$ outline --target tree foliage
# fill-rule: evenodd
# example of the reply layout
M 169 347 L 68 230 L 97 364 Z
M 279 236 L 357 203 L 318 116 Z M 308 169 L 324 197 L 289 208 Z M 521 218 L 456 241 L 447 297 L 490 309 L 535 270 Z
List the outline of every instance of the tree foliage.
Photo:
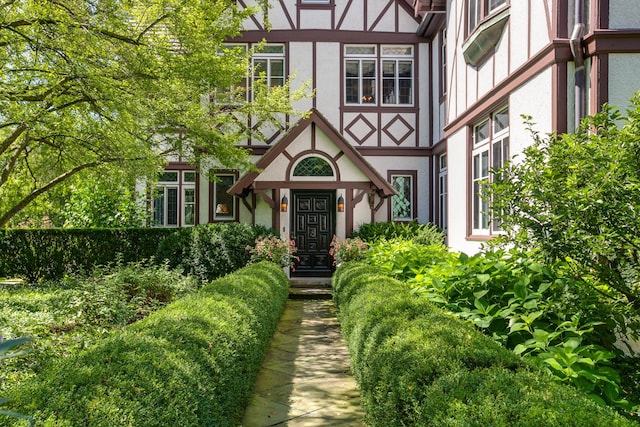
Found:
M 524 157 L 501 170 L 501 180 L 497 180 L 490 188 L 494 216 L 502 220 L 507 239 L 525 248 L 536 248 L 550 260 L 568 260 L 578 267 L 577 273 L 581 275 L 594 275 L 604 285 L 598 289 L 608 297 L 632 303 L 638 312 L 640 305 L 640 94 L 632 99 L 634 107 L 625 117 L 615 108 L 605 105 L 600 113 L 584 119 L 574 134 L 541 136 L 532 130 L 530 117 L 528 123 L 535 143 L 524 151 Z
M 222 49 L 223 42 L 239 34 L 243 20 L 260 11 L 255 8 L 240 8 L 232 0 L 2 0 L 0 7 L 0 226 L 4 225 L 17 213 L 38 197 L 82 172 L 97 167 L 132 170 L 141 176 L 153 176 L 168 153 L 196 163 L 201 156 L 213 156 L 221 167 L 246 168 L 251 166 L 245 151 L 233 145 L 250 131 L 237 118 L 248 115 L 269 121 L 274 112 L 292 112 L 290 100 L 302 95 L 299 91 L 290 91 L 289 84 L 271 91 L 256 85 L 252 102 L 239 104 L 232 115 L 215 104 L 202 109 L 201 97 L 217 87 L 228 87 L 247 73 L 249 53 Z M 262 0 L 258 4 L 266 8 L 269 2 Z

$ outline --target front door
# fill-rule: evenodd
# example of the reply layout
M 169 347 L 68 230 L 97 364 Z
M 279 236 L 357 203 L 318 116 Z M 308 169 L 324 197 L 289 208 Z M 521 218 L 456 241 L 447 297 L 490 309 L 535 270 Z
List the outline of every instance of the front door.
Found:
M 291 230 L 292 237 L 296 244 L 298 250 L 297 255 L 300 259 L 295 265 L 295 270 L 291 271 L 292 276 L 321 277 L 332 276 L 332 259 L 329 255 L 330 244 L 335 230 L 335 216 L 334 212 L 335 202 L 335 191 L 306 191 L 292 191 L 292 202 L 293 206 Z

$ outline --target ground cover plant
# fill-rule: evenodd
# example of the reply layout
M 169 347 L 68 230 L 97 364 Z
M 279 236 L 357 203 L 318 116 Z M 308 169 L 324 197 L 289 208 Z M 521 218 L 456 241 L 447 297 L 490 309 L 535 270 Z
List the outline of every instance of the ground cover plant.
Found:
M 617 338 L 615 332 L 626 328 L 628 307 L 605 301 L 593 286 L 585 286 L 582 278 L 576 278 L 567 264 L 559 262 L 551 266 L 543 265 L 533 254 L 517 251 L 490 251 L 470 257 L 463 254 L 451 253 L 443 246 L 422 246 L 410 241 L 400 239 L 372 244 L 366 255 L 367 260 L 386 274 L 405 281 L 413 293 L 447 310 L 457 317 L 468 321 L 514 353 L 526 357 L 561 382 L 570 383 L 599 403 L 613 405 L 630 416 L 635 416 L 638 409 L 637 400 L 627 401 L 625 397 L 636 398 L 635 386 L 624 388 L 617 363 L 628 364 L 620 351 L 613 346 Z
M 0 397 L 8 389 L 32 380 L 43 373 L 46 365 L 99 341 L 111 332 L 143 318 L 152 312 L 176 299 L 196 290 L 200 284 L 194 277 L 185 277 L 178 271 L 169 269 L 165 266 L 147 265 L 136 263 L 97 271 L 90 277 L 68 277 L 60 281 L 30 284 L 0 285 L 0 333 L 6 340 L 27 337 L 32 339 L 28 346 L 29 351 L 19 357 L 3 360 L 0 372 Z
M 367 414 L 367 423 L 371 426 L 534 426 L 544 425 L 581 426 L 629 426 L 637 424 L 606 407 L 598 404 L 568 385 L 558 383 L 529 361 L 504 348 L 452 314 L 437 307 L 425 298 L 418 298 L 406 284 L 390 277 L 378 268 L 368 263 L 347 263 L 338 268 L 332 281 L 341 327 L 349 348 L 354 374 L 360 386 L 363 405 Z
M 202 426 L 234 426 L 239 425 L 257 373 L 288 296 L 288 280 L 280 266 L 264 262 L 251 265 L 217 280 L 155 312 L 141 321 L 134 323 L 86 348 L 74 351 L 69 356 L 52 362 L 32 381 L 9 391 L 9 409 L 32 415 L 39 425 L 54 426 Z

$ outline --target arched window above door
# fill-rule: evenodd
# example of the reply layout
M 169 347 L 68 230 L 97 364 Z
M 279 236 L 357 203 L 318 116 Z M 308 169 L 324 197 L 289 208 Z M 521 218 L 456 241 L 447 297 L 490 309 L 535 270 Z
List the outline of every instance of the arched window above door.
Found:
M 311 157 L 307 157 L 301 160 L 296 166 L 293 173 L 293 176 L 300 177 L 330 177 L 335 175 L 330 164 L 325 160 L 319 157 L 313 156 Z

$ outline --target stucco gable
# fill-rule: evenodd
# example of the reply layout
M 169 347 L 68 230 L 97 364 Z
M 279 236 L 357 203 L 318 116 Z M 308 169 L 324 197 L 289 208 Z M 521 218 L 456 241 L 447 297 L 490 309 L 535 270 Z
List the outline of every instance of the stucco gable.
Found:
M 323 115 L 313 108 L 308 117 L 300 120 L 285 136 L 265 153 L 255 165 L 261 171 L 265 171 L 273 164 L 279 163 L 287 154 L 284 150 L 296 151 L 294 145 L 303 143 L 300 136 L 313 125 L 323 132 L 335 146 L 335 151 L 348 159 L 355 168 L 360 171 L 382 197 L 386 197 L 396 194 L 395 190 L 390 183 L 379 174 L 363 157 L 326 119 Z M 249 172 L 239 179 L 229 192 L 234 195 L 242 195 L 252 188 L 263 172 Z

